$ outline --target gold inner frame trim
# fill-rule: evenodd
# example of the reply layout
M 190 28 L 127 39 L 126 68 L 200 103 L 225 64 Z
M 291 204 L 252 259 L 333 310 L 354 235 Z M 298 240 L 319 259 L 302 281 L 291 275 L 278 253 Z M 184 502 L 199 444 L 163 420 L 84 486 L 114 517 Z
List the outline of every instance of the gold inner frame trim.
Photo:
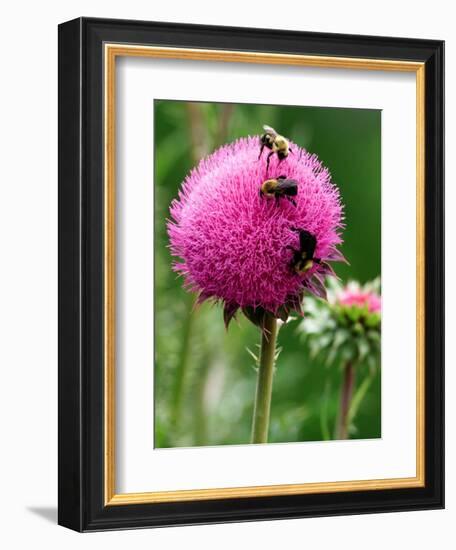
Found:
M 425 487 L 425 429 L 424 425 L 425 393 L 424 333 L 425 319 L 424 269 L 425 265 L 425 138 L 424 134 L 425 116 L 425 63 L 402 61 L 268 53 L 145 46 L 114 44 L 104 44 L 104 325 L 104 485 L 105 505 L 119 505 L 270 496 Z M 250 63 L 328 68 L 406 72 L 414 72 L 416 76 L 416 249 L 417 256 L 416 273 L 416 447 L 416 477 L 274 485 L 115 494 L 115 337 L 116 331 L 115 292 L 115 182 L 116 58 L 121 56 Z

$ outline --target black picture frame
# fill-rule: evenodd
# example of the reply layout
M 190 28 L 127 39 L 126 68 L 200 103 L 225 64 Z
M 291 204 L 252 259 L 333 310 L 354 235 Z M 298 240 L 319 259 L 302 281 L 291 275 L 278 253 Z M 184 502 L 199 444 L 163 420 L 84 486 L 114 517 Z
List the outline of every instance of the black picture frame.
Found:
M 59 25 L 59 396 L 59 470 L 58 474 L 59 524 L 77 531 L 91 531 L 145 527 L 244 521 L 443 508 L 444 501 L 444 42 L 435 40 L 346 35 L 119 20 L 79 18 Z M 103 298 L 103 44 L 108 42 L 181 47 L 360 58 L 417 61 L 425 64 L 425 245 L 426 253 L 425 280 L 425 487 L 359 491 L 149 504 L 105 506 L 104 491 Z

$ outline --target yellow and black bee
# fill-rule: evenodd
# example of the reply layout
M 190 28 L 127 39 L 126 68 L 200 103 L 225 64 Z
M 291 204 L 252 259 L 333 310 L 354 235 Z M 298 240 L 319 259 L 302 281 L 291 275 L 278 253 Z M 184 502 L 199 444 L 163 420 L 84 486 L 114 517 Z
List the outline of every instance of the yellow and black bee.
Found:
M 260 159 L 264 149 L 266 147 L 271 150 L 267 157 L 267 170 L 268 172 L 270 159 L 273 154 L 276 153 L 280 162 L 288 156 L 289 152 L 293 152 L 289 146 L 289 142 L 284 136 L 280 135 L 271 127 L 265 125 L 263 126 L 264 132 L 260 137 L 260 143 L 261 147 L 258 159 Z
M 292 228 L 293 231 L 297 231 L 299 234 L 299 250 L 294 249 L 291 245 L 286 247 L 294 252 L 291 263 L 291 267 L 297 274 L 302 275 L 311 269 L 315 263 L 321 264 L 322 263 L 321 259 L 314 257 L 317 241 L 315 235 L 306 230 L 302 229 Z
M 298 188 L 298 182 L 292 179 L 289 179 L 285 176 L 282 175 L 274 179 L 269 179 L 263 182 L 260 189 L 260 196 L 275 197 L 277 204 L 279 201 L 280 197 L 285 197 L 296 207 L 296 202 L 292 197 L 297 196 Z

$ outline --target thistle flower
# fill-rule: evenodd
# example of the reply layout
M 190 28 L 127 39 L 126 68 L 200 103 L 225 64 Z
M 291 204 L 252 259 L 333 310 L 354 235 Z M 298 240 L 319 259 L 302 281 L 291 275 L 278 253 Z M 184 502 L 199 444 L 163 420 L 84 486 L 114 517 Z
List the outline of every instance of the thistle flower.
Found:
M 362 309 L 367 308 L 368 313 L 379 313 L 381 309 L 381 299 L 374 291 L 369 289 L 363 290 L 358 283 L 350 283 L 341 291 L 337 297 L 337 302 L 342 306 L 349 306 L 347 307 L 355 306 Z
M 305 307 L 308 314 L 307 318 L 303 320 L 299 327 L 304 338 L 308 340 L 311 352 L 315 356 L 319 354 L 325 357 L 326 363 L 330 366 L 337 358 L 342 367 L 348 360 L 354 364 L 367 364 L 373 371 L 379 363 L 380 345 L 381 319 L 381 299 L 379 294 L 380 280 L 377 279 L 363 286 L 353 281 L 344 286 L 337 281 L 328 281 L 328 304 L 308 297 L 305 301 Z
M 328 262 L 345 260 L 337 248 L 341 241 L 343 210 L 338 189 L 331 181 L 330 173 L 315 156 L 291 143 L 292 153 L 279 164 L 276 154 L 271 158 L 268 173 L 266 169 L 266 153 L 259 159 L 259 136 L 240 139 L 219 149 L 203 160 L 192 170 L 183 183 L 178 199 L 174 200 L 170 209 L 171 219 L 168 223 L 171 253 L 177 259 L 173 267 L 175 271 L 183 275 L 186 288 L 199 294 L 198 301 L 210 300 L 223 303 L 225 324 L 229 323 L 239 308 L 255 323 L 267 313 L 285 320 L 292 309 L 301 313 L 300 304 L 304 289 L 318 296 L 325 296 L 324 278 L 334 273 Z M 292 253 L 289 248 L 299 249 L 299 236 L 293 228 L 304 228 L 316 237 L 315 258 L 321 259 L 302 275 L 298 275 L 291 266 Z M 298 182 L 298 193 L 295 198 L 296 206 L 284 197 L 276 200 L 260 196 L 260 186 L 267 178 L 276 178 L 281 175 Z
M 356 430 L 353 422 L 362 401 L 368 390 L 380 361 L 381 301 L 379 294 L 380 280 L 377 279 L 362 286 L 356 282 L 351 282 L 344 287 L 337 281 L 329 282 L 328 303 L 309 297 L 305 300 L 306 311 L 309 315 L 301 322 L 299 328 L 303 336 L 307 340 L 312 356 L 320 355 L 325 359 L 327 366 L 337 362 L 343 372 L 340 393 L 340 406 L 335 431 L 335 439 L 345 439 Z M 369 373 L 360 384 L 355 395 L 355 380 L 357 372 L 364 364 L 369 367 Z

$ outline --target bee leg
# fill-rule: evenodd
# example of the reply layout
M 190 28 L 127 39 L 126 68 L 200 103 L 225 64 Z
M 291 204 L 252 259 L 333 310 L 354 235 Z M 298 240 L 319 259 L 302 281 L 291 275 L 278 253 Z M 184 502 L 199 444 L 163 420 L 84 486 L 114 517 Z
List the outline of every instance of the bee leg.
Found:
M 267 159 L 266 173 L 268 173 L 270 160 L 271 157 L 274 153 L 274 151 L 272 151 L 268 154 Z
M 258 155 L 258 160 L 260 159 L 265 146 L 266 145 L 262 144 L 260 150 L 259 157 Z
M 279 204 L 280 197 L 279 195 L 275 195 L 275 200 L 277 207 Z
M 297 203 L 296 202 L 293 198 L 289 197 L 286 198 L 290 201 L 288 202 L 290 202 L 296 207 L 297 207 Z
M 290 151 L 293 155 L 294 153 L 294 151 L 290 148 L 289 149 L 289 153 Z
M 290 270 L 294 273 L 296 272 L 296 265 L 299 260 L 299 255 L 300 255 L 299 251 L 294 248 L 293 246 L 289 245 L 287 245 L 284 249 L 291 250 L 293 254 L 291 259 L 288 265 L 289 265 Z

